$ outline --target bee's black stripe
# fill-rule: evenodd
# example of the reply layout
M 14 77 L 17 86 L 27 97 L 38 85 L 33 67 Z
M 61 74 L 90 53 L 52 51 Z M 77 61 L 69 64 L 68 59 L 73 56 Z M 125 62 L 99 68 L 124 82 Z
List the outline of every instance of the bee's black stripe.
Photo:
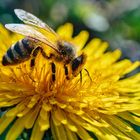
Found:
M 2 65 L 6 66 L 7 65 L 11 64 L 12 62 L 10 58 L 10 61 L 8 57 L 7 54 L 3 56 L 2 61 Z
M 17 62 L 17 57 L 15 57 L 13 50 L 14 49 L 14 45 L 12 45 L 7 51 L 5 55 L 3 56 L 2 63 L 4 65 L 15 64 L 13 63 Z
M 19 40 L 14 46 L 14 48 L 13 48 L 19 55 L 21 57 L 25 56 L 24 49 L 23 51 L 22 47 L 23 49 L 22 44 L 20 44 Z
M 13 62 L 13 64 L 18 62 L 18 61 L 21 57 L 20 56 L 14 49 L 15 44 L 11 46 L 7 51 L 6 55 L 4 55 L 8 58 L 6 59 L 12 64 Z M 10 62 L 10 61 L 11 61 L 12 62 Z
M 25 38 L 21 40 L 12 45 L 7 51 L 5 55 L 3 56 L 2 60 L 2 64 L 5 65 L 11 65 L 19 63 L 24 61 L 28 59 L 29 58 L 31 53 L 34 48 L 33 46 L 30 46 L 29 40 L 26 38 Z
M 14 56 L 12 49 L 12 47 L 11 47 L 7 50 L 7 54 L 6 55 L 13 61 L 15 59 Z
M 21 43 L 22 43 L 25 50 L 30 54 L 31 54 L 31 53 L 34 48 L 35 47 L 30 47 L 29 45 L 29 41 L 27 39 L 23 39 Z

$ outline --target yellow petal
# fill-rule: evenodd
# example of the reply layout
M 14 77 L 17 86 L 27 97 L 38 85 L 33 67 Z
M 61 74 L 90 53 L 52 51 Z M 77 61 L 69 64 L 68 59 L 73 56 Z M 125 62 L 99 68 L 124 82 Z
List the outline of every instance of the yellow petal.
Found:
M 88 39 L 89 35 L 90 34 L 86 31 L 82 31 L 75 37 L 74 38 L 72 42 L 75 44 L 76 48 L 77 51 L 81 50 L 84 46 Z
M 38 120 L 37 120 L 33 128 L 30 140 L 42 140 L 42 139 L 44 135 L 44 131 L 42 131 L 41 132 L 40 127 L 38 123 Z
M 138 67 L 139 65 L 140 67 L 140 62 L 137 61 L 135 62 L 129 67 L 125 70 L 123 74 L 126 74 L 132 71 Z
M 47 130 L 50 126 L 50 121 L 49 123 L 50 116 L 48 112 L 46 112 L 42 118 L 41 113 L 40 114 L 38 121 L 40 128 L 41 131 Z
M 108 47 L 108 43 L 106 42 L 102 42 L 102 43 L 95 53 L 94 53 L 92 57 L 95 59 L 96 59 L 102 56 L 105 51 Z
M 136 116 L 132 115 L 128 112 L 124 112 L 117 114 L 124 119 L 125 119 L 132 123 L 136 125 L 140 125 L 140 118 Z
M 0 117 L 0 134 L 4 133 L 3 132 L 13 120 L 14 120 L 15 116 L 8 117 L 5 115 L 3 115 L 1 119 Z
M 73 31 L 73 25 L 70 23 L 66 23 L 65 25 L 61 26 L 57 29 L 57 33 L 63 38 L 67 38 L 65 39 L 69 38 L 68 39 L 72 37 Z
M 53 139 L 58 140 L 63 140 L 61 139 L 66 140 L 67 140 L 67 134 L 63 125 L 60 125 L 58 126 L 53 123 L 53 122 L 52 120 L 51 127 L 52 132 L 53 136 Z
M 68 126 L 65 126 L 65 129 L 67 134 L 68 140 L 78 140 L 78 137 L 76 135 L 76 133 L 75 133 L 71 131 L 69 131 L 71 130 L 66 127 Z
M 28 112 L 26 115 L 26 121 L 24 125 L 26 126 L 24 127 L 28 129 L 33 127 L 34 122 L 35 122 L 38 115 L 40 109 L 38 105 L 37 107 L 36 107 Z
M 87 131 L 80 126 L 78 126 L 78 132 L 77 133 L 80 138 L 84 140 L 93 140 L 93 138 L 89 135 Z
M 55 111 L 55 115 L 58 120 L 63 124 L 67 124 L 67 119 L 64 112 L 60 109 L 59 108 Z
M 99 46 L 100 48 L 101 43 L 101 39 L 97 38 L 95 38 L 91 40 L 86 46 L 83 50 L 88 56 L 92 58 L 91 55 L 95 53 L 98 48 Z
M 15 140 L 22 132 L 24 128 L 24 120 L 23 122 L 24 118 L 18 118 L 14 124 L 13 125 L 8 132 L 8 134 L 6 136 L 6 140 Z

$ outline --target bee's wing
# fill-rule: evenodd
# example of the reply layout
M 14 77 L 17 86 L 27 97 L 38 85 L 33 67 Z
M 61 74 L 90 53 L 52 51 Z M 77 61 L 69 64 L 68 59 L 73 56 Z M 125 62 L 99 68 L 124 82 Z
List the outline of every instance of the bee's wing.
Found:
M 53 29 L 48 26 L 48 25 L 38 18 L 32 14 L 21 9 L 15 9 L 14 11 L 18 18 L 25 23 L 31 25 L 39 27 L 45 29 L 47 31 L 48 31 L 57 36 L 57 35 Z
M 23 24 L 6 24 L 5 27 L 13 32 L 19 33 L 19 34 L 33 38 L 35 38 L 35 39 L 40 41 L 49 46 L 58 52 L 58 51 L 57 47 L 56 42 L 52 42 L 49 38 L 45 36 L 40 32 L 36 30 L 36 29 L 31 26 Z

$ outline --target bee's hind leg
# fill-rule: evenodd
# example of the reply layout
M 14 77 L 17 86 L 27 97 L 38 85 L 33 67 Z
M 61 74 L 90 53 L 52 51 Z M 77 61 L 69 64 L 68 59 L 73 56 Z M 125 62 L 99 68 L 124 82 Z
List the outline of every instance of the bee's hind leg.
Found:
M 67 80 L 71 79 L 70 78 L 68 74 L 68 68 L 65 64 L 64 66 L 65 74 Z
M 45 59 L 51 59 L 53 56 L 53 54 L 50 54 L 50 56 L 47 56 L 43 49 L 40 47 L 36 47 L 38 48 L 35 48 L 32 54 L 32 58 L 30 63 L 30 67 L 33 68 L 35 65 L 35 61 L 36 57 L 39 52 L 40 51 L 42 55 Z M 54 63 L 52 61 L 51 65 L 52 73 L 52 81 L 54 82 L 56 79 L 55 72 L 56 74 L 56 67 Z
M 35 61 L 36 57 L 39 52 L 40 51 L 42 55 L 45 59 L 51 59 L 53 56 L 53 54 L 50 54 L 50 56 L 47 56 L 43 49 L 40 47 L 38 47 L 34 49 L 32 54 L 32 58 L 30 63 L 30 67 L 33 68 L 35 65 Z
M 52 73 L 52 81 L 54 82 L 56 79 L 55 72 L 56 74 L 56 67 L 54 63 L 52 61 L 51 65 Z
M 31 63 L 30 61 L 30 66 L 32 69 L 35 65 L 35 60 L 37 55 L 41 49 L 42 48 L 38 47 L 34 49 L 32 54 Z
M 56 71 L 56 66 L 54 62 L 51 62 L 51 66 L 52 74 L 52 81 L 54 82 L 56 79 L 56 75 L 55 77 Z M 54 55 L 52 54 L 49 55 L 51 56 L 47 56 L 43 49 L 41 47 L 41 52 L 42 56 L 46 59 L 50 59 L 54 57 Z

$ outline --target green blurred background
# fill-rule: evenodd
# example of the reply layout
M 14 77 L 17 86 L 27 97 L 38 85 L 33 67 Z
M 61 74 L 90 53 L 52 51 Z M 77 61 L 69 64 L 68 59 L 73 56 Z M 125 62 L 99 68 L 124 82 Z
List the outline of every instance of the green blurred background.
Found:
M 140 60 L 140 0 L 0 0 L 0 22 L 4 24 L 7 23 L 20 22 L 14 14 L 13 10 L 16 8 L 20 8 L 30 12 L 34 14 L 43 20 L 55 29 L 60 25 L 66 22 L 73 22 L 75 29 L 75 34 L 77 34 L 80 30 L 85 29 L 90 32 L 90 37 L 99 37 L 104 40 L 107 40 L 110 44 L 111 48 L 109 49 L 114 49 L 118 48 L 122 50 L 123 54 L 123 58 L 129 58 L 133 61 Z

